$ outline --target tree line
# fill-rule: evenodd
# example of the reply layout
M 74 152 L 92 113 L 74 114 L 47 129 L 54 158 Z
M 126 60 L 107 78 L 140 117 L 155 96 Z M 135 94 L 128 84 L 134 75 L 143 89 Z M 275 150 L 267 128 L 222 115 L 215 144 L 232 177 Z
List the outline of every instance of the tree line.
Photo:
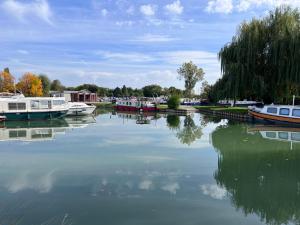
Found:
M 9 68 L 6 68 L 2 71 L 0 71 L 0 92 L 8 92 L 12 93 L 17 91 L 22 93 L 26 96 L 49 96 L 50 91 L 63 91 L 67 90 L 72 91 L 72 90 L 77 91 L 85 89 L 97 94 L 101 97 L 128 97 L 132 96 L 143 97 L 157 97 L 163 95 L 167 96 L 171 95 L 184 96 L 184 91 L 175 87 L 164 88 L 159 85 L 154 84 L 152 85 L 148 85 L 144 87 L 139 89 L 137 88 L 127 87 L 124 85 L 121 87 L 117 87 L 113 89 L 110 88 L 100 87 L 94 84 L 84 84 L 74 87 L 67 87 L 62 84 L 59 80 L 51 80 L 47 75 L 43 74 L 38 75 L 31 73 L 25 73 L 16 83 L 15 77 L 10 73 Z
M 226 44 L 219 52 L 219 57 L 221 64 L 222 77 L 212 86 L 206 86 L 206 93 L 211 101 L 215 101 L 226 98 L 236 99 L 261 100 L 267 103 L 290 103 L 292 95 L 299 95 L 300 87 L 300 14 L 298 9 L 292 9 L 288 7 L 280 7 L 273 11 L 269 12 L 268 16 L 261 19 L 254 18 L 249 22 L 244 22 L 240 25 L 236 34 L 230 43 Z

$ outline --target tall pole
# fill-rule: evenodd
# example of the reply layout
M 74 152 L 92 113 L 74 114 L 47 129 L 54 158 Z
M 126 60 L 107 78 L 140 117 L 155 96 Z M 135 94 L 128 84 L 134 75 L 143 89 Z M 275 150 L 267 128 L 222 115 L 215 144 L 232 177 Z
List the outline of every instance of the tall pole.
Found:
M 293 95 L 293 107 L 295 103 L 295 95 Z

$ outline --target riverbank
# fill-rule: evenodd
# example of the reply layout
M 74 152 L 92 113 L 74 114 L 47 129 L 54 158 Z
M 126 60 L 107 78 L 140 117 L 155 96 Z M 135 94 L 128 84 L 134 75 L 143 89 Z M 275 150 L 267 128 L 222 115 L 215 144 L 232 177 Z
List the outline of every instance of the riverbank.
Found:
M 232 119 L 242 121 L 250 121 L 252 120 L 251 116 L 248 115 L 248 109 L 243 107 L 231 107 L 211 106 L 197 106 L 194 108 L 196 108 L 198 112 L 203 113 L 208 115 L 217 116 L 228 119 Z

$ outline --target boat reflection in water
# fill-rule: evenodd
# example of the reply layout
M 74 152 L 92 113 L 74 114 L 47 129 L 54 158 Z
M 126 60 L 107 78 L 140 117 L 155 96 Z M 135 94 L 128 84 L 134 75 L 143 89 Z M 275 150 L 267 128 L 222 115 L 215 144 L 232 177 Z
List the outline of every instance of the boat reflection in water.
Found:
M 83 128 L 87 126 L 92 123 L 96 122 L 93 116 L 89 116 L 87 117 L 78 117 L 74 118 L 70 117 L 66 119 L 62 119 L 41 121 L 8 121 L 2 124 L 0 128 L 0 141 L 43 141 L 50 140 L 54 139 L 56 134 L 64 134 L 68 129 L 77 128 Z
M 154 112 L 146 112 L 142 113 L 127 111 L 119 111 L 114 114 L 117 115 L 118 118 L 122 118 L 123 119 L 123 123 L 128 120 L 135 120 L 136 122 L 136 124 L 150 124 L 154 119 L 154 121 L 160 118 L 159 114 L 158 114 Z
M 219 154 L 218 168 L 214 176 L 216 181 L 219 186 L 226 189 L 233 203 L 237 209 L 241 209 L 246 215 L 256 213 L 266 224 L 300 224 L 300 158 L 300 133 L 298 129 L 281 127 L 249 127 L 245 124 L 231 124 L 217 128 L 212 134 L 212 143 Z

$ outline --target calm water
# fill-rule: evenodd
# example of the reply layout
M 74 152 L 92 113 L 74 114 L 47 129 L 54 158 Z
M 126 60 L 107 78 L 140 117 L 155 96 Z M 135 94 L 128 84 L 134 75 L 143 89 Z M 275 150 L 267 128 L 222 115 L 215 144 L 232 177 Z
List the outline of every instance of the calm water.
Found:
M 230 123 L 225 120 L 212 120 L 197 114 L 191 117 L 184 117 L 151 115 L 146 118 L 138 115 L 103 113 L 94 118 L 69 119 L 43 123 L 37 122 L 27 123 L 6 123 L 0 131 L 0 225 L 69 225 L 73 224 L 92 225 L 96 224 L 115 225 L 168 224 L 172 225 L 207 224 L 300 224 L 300 144 L 300 131 L 295 129 L 264 127 Z

